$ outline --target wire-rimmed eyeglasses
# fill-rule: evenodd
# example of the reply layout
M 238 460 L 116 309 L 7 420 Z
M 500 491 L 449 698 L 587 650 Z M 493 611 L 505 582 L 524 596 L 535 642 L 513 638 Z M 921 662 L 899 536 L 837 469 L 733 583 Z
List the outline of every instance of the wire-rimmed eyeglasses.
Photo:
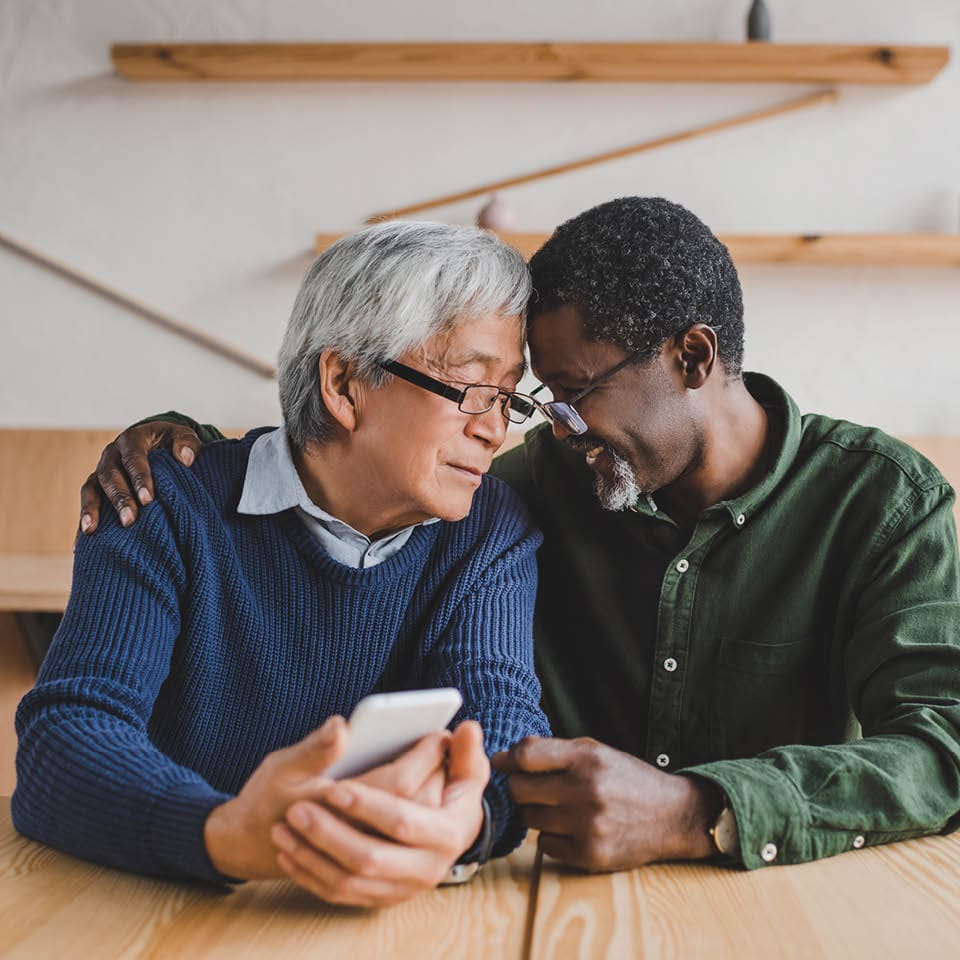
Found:
M 567 401 L 555 401 L 543 402 L 535 399 L 535 395 L 547 386 L 542 384 L 533 390 L 530 396 L 538 406 L 543 409 L 551 420 L 557 422 L 573 435 L 581 435 L 587 432 L 588 426 L 574 406 L 578 402 L 603 383 L 607 381 L 622 369 L 637 359 L 647 350 L 649 345 L 645 344 L 625 357 L 613 367 L 597 377 Z
M 410 383 L 456 403 L 462 412 L 472 415 L 481 415 L 492 409 L 499 400 L 504 418 L 514 423 L 525 423 L 538 410 L 544 413 L 546 405 L 530 396 L 503 389 L 497 385 L 481 384 L 469 384 L 461 389 L 423 373 L 397 361 L 382 361 L 380 367 Z
M 581 435 L 587 432 L 588 426 L 573 405 L 640 356 L 650 345 L 645 345 L 631 353 L 613 367 L 596 378 L 567 401 L 540 401 L 534 396 L 547 386 L 543 383 L 528 395 L 506 390 L 496 385 L 470 384 L 461 389 L 423 373 L 397 361 L 382 361 L 379 366 L 404 380 L 456 403 L 462 412 L 473 415 L 481 415 L 492 409 L 501 397 L 501 408 L 504 418 L 514 423 L 524 423 L 537 411 L 560 425 L 573 435 Z
M 588 426 L 574 406 L 597 387 L 606 382 L 621 370 L 642 356 L 652 345 L 648 342 L 629 354 L 613 367 L 594 379 L 567 401 L 555 401 L 545 402 L 536 400 L 535 395 L 545 388 L 547 384 L 542 384 L 532 391 L 530 397 L 540 410 L 552 420 L 559 423 L 573 435 L 581 435 L 587 432 Z M 715 332 L 722 327 L 722 323 L 715 324 L 702 324 Z

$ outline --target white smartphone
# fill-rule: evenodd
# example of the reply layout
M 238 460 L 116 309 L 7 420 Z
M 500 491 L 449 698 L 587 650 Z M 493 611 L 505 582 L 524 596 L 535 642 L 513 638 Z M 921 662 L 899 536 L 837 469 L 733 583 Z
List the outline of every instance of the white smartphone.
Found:
M 375 694 L 363 698 L 353 710 L 348 721 L 349 741 L 346 754 L 324 771 L 324 776 L 336 779 L 354 776 L 394 759 L 411 747 L 425 735 L 445 728 L 462 706 L 462 697 L 456 688 L 439 688 L 434 689 Z

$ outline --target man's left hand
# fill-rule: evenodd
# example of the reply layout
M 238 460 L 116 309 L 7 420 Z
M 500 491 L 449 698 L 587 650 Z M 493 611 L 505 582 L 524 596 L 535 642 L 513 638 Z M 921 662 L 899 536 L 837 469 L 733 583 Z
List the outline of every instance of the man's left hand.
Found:
M 494 769 L 508 774 L 511 796 L 521 806 L 526 826 L 541 831 L 541 849 L 554 858 L 589 871 L 612 871 L 636 867 L 652 861 L 707 858 L 716 852 L 708 832 L 723 805 L 720 790 L 705 780 L 663 772 L 642 760 L 586 737 L 573 740 L 527 737 L 506 752 L 496 754 L 492 761 Z

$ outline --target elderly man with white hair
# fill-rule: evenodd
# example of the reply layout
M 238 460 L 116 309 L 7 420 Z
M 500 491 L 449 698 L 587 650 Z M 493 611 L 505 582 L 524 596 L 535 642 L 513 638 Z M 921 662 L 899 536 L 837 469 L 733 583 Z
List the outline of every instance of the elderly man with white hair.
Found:
M 523 371 L 524 313 L 531 282 L 521 255 L 480 230 L 427 223 L 394 223 L 372 227 L 339 241 L 315 262 L 303 282 L 281 347 L 279 385 L 284 425 L 206 446 L 189 471 L 166 450 L 151 455 L 154 496 L 135 526 L 105 515 L 98 536 L 78 540 L 70 604 L 34 687 L 18 709 L 18 783 L 11 808 L 20 832 L 83 858 L 146 874 L 222 882 L 287 875 L 325 900 L 367 905 L 396 902 L 441 882 L 453 865 L 512 849 L 524 829 L 500 776 L 490 781 L 487 756 L 530 734 L 549 734 L 532 665 L 532 624 L 539 536 L 512 490 L 486 475 L 513 413 L 530 402 L 514 393 Z M 401 758 L 355 779 L 332 781 L 319 776 L 344 751 L 349 735 L 342 717 L 370 692 L 446 686 L 459 688 L 465 702 L 453 734 L 428 736 Z

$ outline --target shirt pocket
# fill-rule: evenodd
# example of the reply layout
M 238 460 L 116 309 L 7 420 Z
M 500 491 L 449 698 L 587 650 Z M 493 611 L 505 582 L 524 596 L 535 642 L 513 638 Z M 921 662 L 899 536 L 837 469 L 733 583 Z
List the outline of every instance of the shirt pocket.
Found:
M 776 642 L 720 638 L 710 706 L 709 729 L 710 751 L 714 760 L 754 756 L 773 747 L 805 742 L 809 735 L 811 699 L 810 695 L 811 662 L 815 646 L 813 638 L 808 636 L 794 641 Z

